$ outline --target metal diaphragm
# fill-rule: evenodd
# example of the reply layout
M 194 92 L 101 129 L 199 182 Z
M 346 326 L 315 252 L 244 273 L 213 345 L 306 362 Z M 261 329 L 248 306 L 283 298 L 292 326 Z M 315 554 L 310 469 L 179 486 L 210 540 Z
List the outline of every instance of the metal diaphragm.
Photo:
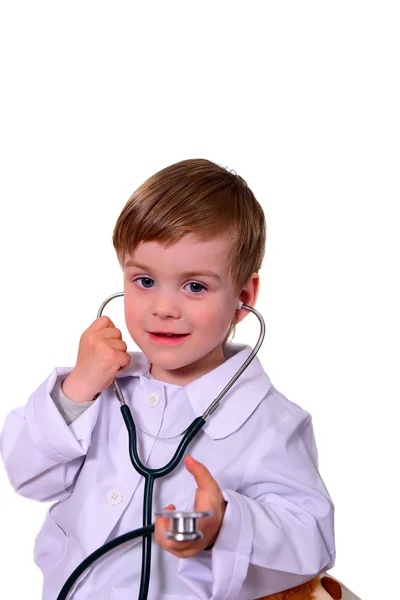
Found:
M 209 516 L 211 516 L 212 512 L 189 512 L 169 511 L 167 510 L 156 513 L 156 516 L 159 516 L 170 519 L 169 530 L 165 534 L 165 538 L 177 541 L 193 541 L 202 539 L 203 535 L 202 532 L 197 530 L 197 519 Z

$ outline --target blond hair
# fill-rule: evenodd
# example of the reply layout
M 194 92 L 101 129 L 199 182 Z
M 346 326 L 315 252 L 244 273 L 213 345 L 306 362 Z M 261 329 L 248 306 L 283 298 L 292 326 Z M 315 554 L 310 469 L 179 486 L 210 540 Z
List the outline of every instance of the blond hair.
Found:
M 126 257 L 134 252 L 140 242 L 157 242 L 167 247 L 178 241 L 187 234 L 194 234 L 201 242 L 225 237 L 229 242 L 228 263 L 229 276 L 235 291 L 238 295 L 249 280 L 252 274 L 260 270 L 264 256 L 266 240 L 266 224 L 263 210 L 245 181 L 239 175 L 205 159 L 187 159 L 171 165 L 157 172 L 144 182 L 130 197 L 118 218 L 115 226 L 112 239 L 119 263 L 123 269 Z M 235 324 L 232 323 L 225 340 L 235 333 Z

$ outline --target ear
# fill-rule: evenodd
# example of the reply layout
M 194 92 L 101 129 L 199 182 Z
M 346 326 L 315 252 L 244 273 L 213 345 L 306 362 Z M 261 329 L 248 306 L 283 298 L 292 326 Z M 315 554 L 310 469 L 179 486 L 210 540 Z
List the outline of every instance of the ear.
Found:
M 249 279 L 246 285 L 240 293 L 239 298 L 243 303 L 251 307 L 255 306 L 258 296 L 260 283 L 260 279 L 258 273 L 253 273 Z M 241 309 L 236 311 L 235 316 L 234 323 L 238 323 L 242 321 L 250 312 L 245 309 Z

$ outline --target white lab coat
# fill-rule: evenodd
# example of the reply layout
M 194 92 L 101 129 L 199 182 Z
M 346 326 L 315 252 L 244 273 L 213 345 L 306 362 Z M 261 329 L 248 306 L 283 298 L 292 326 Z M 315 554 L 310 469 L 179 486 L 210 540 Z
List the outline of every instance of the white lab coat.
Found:
M 218 483 L 228 504 L 221 530 L 212 552 L 201 552 L 193 558 L 180 559 L 153 544 L 152 572 L 148 600 L 250 600 L 295 586 L 332 567 L 335 559 L 333 505 L 318 472 L 316 447 L 310 415 L 275 390 L 257 356 L 228 392 L 187 451 L 206 466 Z M 68 427 L 50 395 L 72 368 L 56 368 L 31 396 L 25 406 L 11 411 L 6 419 L 0 439 L 1 454 L 11 483 L 19 494 L 40 501 L 57 501 L 50 509 L 35 542 L 34 559 L 44 575 L 43 600 L 55 600 L 66 579 L 82 560 L 105 542 L 142 525 L 142 502 L 143 480 L 132 467 L 128 451 L 128 435 L 112 385 Z M 143 353 L 131 353 L 131 364 L 117 376 L 137 426 L 139 454 L 148 467 L 159 467 L 170 460 L 184 431 L 196 416 L 200 417 L 251 353 L 250 346 L 228 343 L 225 348 L 226 363 L 183 387 L 149 379 L 149 361 Z M 105 555 L 88 570 L 74 586 L 73 600 L 131 600 L 136 597 L 140 579 L 141 549 L 140 540 L 134 540 Z M 181 463 L 175 471 L 155 484 L 153 509 L 154 513 L 172 502 L 179 510 L 192 510 L 196 486 L 192 476 Z

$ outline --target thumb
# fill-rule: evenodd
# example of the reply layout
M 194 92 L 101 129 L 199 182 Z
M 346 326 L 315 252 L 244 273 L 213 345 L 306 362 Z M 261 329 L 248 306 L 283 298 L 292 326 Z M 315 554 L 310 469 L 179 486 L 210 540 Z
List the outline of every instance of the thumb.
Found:
M 198 487 L 202 489 L 209 488 L 211 484 L 211 486 L 218 486 L 217 484 L 208 470 L 203 464 L 197 461 L 191 456 L 185 456 L 185 465 L 187 469 L 194 477 Z

